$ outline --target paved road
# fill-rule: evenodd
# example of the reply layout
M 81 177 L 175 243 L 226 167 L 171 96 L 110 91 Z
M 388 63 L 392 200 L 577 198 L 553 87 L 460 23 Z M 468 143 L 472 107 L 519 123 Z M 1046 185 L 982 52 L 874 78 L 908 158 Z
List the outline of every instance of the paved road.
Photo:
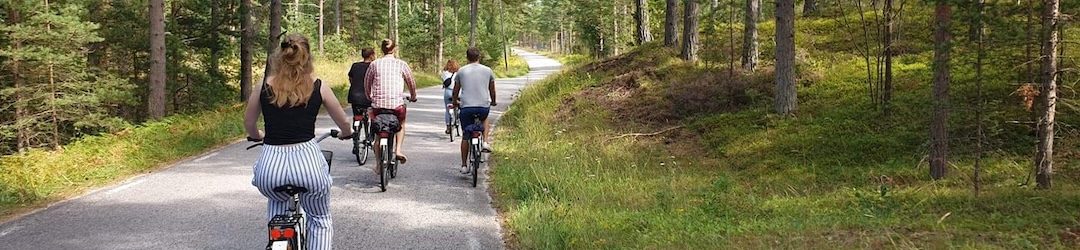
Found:
M 258 150 L 244 150 L 248 143 L 236 143 L 159 172 L 142 176 L 51 207 L 0 225 L 0 249 L 262 249 L 265 245 L 265 200 L 251 184 L 252 169 Z M 370 168 L 372 163 L 359 168 L 350 153 L 350 143 L 328 139 L 321 144 L 323 149 L 335 151 L 331 172 L 334 180 L 331 200 L 335 231 L 334 249 L 503 249 L 499 223 L 485 184 L 476 188 L 471 187 L 467 177 L 458 173 L 459 160 L 457 143 L 450 143 L 443 132 L 441 88 L 435 87 L 419 90 L 419 103 L 410 104 L 407 136 L 403 150 L 411 158 L 383 194 L 376 187 L 378 182 Z M 518 50 L 533 70 L 525 77 L 498 80 L 499 105 L 491 114 L 497 119 L 519 89 L 556 71 L 560 66 L 555 60 Z M 334 126 L 324 114 L 317 123 L 318 131 L 326 131 Z

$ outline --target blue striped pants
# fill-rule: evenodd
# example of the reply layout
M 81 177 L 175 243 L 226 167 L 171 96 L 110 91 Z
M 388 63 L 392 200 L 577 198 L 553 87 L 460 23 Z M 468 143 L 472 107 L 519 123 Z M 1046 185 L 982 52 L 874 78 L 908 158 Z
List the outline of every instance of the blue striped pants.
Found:
M 300 194 L 301 205 L 307 219 L 306 227 L 307 243 L 307 249 L 316 250 L 331 249 L 332 245 L 333 228 L 329 205 L 330 188 L 332 184 L 332 179 L 328 172 L 328 166 L 316 142 L 311 141 L 302 143 L 287 145 L 264 145 L 261 155 L 254 167 L 254 176 L 252 183 L 262 194 L 268 198 L 268 209 L 267 220 L 278 214 L 284 214 L 288 208 L 291 198 L 283 193 L 273 192 L 273 188 L 288 184 L 307 188 L 309 192 Z

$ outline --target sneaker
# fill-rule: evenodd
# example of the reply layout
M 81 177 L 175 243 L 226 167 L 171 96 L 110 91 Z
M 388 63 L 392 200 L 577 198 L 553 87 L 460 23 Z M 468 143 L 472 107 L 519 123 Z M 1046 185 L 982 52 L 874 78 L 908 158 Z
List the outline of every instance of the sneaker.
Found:
M 489 143 L 485 142 L 483 142 L 482 145 L 482 150 L 480 150 L 484 153 L 491 153 L 492 151 Z
M 469 174 L 470 172 L 470 168 L 466 165 L 461 165 L 461 168 L 460 173 L 463 174 Z

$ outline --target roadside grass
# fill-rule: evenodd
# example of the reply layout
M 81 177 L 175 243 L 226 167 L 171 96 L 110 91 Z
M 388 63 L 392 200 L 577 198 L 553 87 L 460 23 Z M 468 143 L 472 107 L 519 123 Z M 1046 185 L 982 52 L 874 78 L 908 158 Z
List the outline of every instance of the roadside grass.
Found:
M 930 181 L 925 160 L 929 119 L 929 51 L 915 51 L 898 57 L 894 114 L 887 119 L 866 99 L 861 58 L 833 52 L 801 62 L 798 117 L 786 118 L 771 115 L 771 68 L 729 79 L 725 71 L 684 63 L 674 57 L 677 53 L 653 44 L 611 59 L 581 64 L 525 89 L 501 120 L 492 161 L 493 189 L 514 247 L 527 249 L 660 248 L 971 248 L 1075 248 L 1080 246 L 1080 192 L 1080 133 L 1074 128 L 1080 121 L 1072 111 L 1060 112 L 1054 189 L 1034 191 L 1031 174 L 1032 128 L 1005 122 L 1030 116 L 1018 102 L 1008 102 L 1015 85 L 986 84 L 987 153 L 982 160 L 982 193 L 972 192 L 974 144 L 973 84 L 953 84 L 954 102 L 950 123 L 950 175 L 941 181 Z M 660 131 L 678 125 L 684 126 L 653 136 L 622 136 L 627 134 Z M 956 79 L 970 79 L 970 70 L 954 70 Z M 990 79 L 1005 79 L 1003 70 L 987 72 Z
M 204 152 L 208 149 L 236 140 L 243 132 L 241 105 L 233 105 L 190 115 L 177 115 L 125 129 L 113 134 L 85 137 L 58 150 L 35 149 L 20 153 L 0 157 L 0 192 L 0 218 L 5 218 L 25 209 L 33 208 L 83 192 L 88 189 L 111 183 L 122 178 L 151 171 L 166 164 Z

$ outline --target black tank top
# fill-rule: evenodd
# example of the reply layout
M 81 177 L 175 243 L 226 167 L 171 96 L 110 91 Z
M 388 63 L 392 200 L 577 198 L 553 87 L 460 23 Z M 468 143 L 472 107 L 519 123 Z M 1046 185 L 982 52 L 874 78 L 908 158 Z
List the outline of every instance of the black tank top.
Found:
M 301 105 L 293 107 L 278 107 L 272 104 L 270 98 L 271 91 L 268 85 L 264 83 L 260 97 L 260 103 L 264 120 L 265 132 L 264 143 L 268 145 L 280 145 L 300 143 L 309 141 L 314 138 L 314 134 L 315 120 L 322 105 L 322 101 L 320 92 L 321 84 L 321 80 L 316 80 L 311 94 L 306 105 Z

